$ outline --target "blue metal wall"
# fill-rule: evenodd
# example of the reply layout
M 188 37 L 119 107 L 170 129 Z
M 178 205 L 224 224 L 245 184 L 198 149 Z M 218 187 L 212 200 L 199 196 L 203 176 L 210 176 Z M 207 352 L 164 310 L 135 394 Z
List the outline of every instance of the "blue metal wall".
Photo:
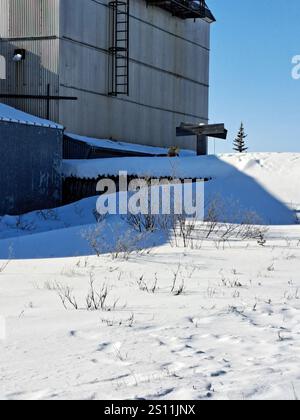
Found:
M 49 208 L 54 207 L 61 204 L 62 196 L 62 178 L 61 174 L 62 154 L 63 131 L 51 128 L 32 126 L 9 122 L 0 121 L 0 154 L 1 158 L 0 163 L 0 214 L 20 214 L 34 210 Z

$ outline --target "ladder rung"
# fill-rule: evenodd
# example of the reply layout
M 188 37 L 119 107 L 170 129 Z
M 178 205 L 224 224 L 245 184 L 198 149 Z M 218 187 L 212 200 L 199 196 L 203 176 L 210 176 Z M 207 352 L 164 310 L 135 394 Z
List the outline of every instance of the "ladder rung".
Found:
M 118 3 L 118 0 L 114 0 L 116 1 L 110 4 L 113 11 L 113 17 L 114 21 L 113 30 L 114 30 L 113 37 L 114 46 L 109 49 L 112 55 L 113 64 L 112 85 L 112 90 L 111 94 L 114 95 L 122 94 L 127 95 L 129 94 L 129 50 L 128 46 L 129 36 L 129 0 L 123 0 L 124 4 Z

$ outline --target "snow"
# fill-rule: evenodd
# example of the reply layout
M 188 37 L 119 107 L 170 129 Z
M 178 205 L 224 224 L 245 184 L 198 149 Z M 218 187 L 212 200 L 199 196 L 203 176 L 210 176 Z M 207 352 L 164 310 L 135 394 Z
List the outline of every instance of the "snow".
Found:
M 176 249 L 166 245 L 156 248 L 151 255 L 139 256 L 133 255 L 128 261 L 114 260 L 109 256 L 36 261 L 11 262 L 1 274 L 0 308 L 7 324 L 7 339 L 1 343 L 1 371 L 0 398 L 5 399 L 131 399 L 139 398 L 176 399 L 294 399 L 300 395 L 299 365 L 300 335 L 300 314 L 299 287 L 300 251 L 299 244 L 300 230 L 297 226 L 292 228 L 276 228 L 276 236 L 280 234 L 281 239 L 272 239 L 272 231 L 267 246 L 263 248 L 254 243 L 244 243 L 218 250 L 209 242 L 199 250 Z M 108 306 L 118 301 L 116 310 L 91 312 L 84 310 L 91 272 L 95 278 L 97 288 L 106 283 L 109 289 Z M 64 309 L 54 288 L 56 283 L 71 286 L 82 310 Z M 171 291 L 174 274 L 180 268 L 179 283 L 184 279 L 186 287 L 183 295 L 175 296 Z M 153 293 L 140 290 L 138 282 L 142 275 L 150 289 L 157 279 L 158 289 Z
M 60 125 L 50 121 L 36 117 L 6 105 L 0 102 L 0 121 L 20 123 L 20 124 L 31 125 L 41 127 L 45 127 L 63 130 L 65 128 Z
M 294 153 L 250 153 L 240 155 L 232 154 L 228 155 L 181 158 L 119 158 L 83 161 L 74 160 L 64 161 L 63 172 L 65 177 L 92 178 L 98 178 L 98 176 L 117 176 L 120 171 L 127 171 L 128 175 L 144 177 L 171 177 L 184 179 L 189 178 L 197 179 L 206 178 L 213 178 L 205 184 L 205 192 L 208 198 L 219 195 L 228 203 L 225 218 L 230 218 L 230 211 L 236 202 L 243 209 L 257 213 L 263 224 L 289 224 L 294 222 L 295 212 L 300 210 L 300 190 L 297 181 L 299 177 L 300 154 Z
M 126 157 L 124 158 L 98 159 L 88 160 L 65 160 L 63 163 L 63 173 L 65 177 L 73 177 L 92 179 L 96 179 L 100 176 L 118 176 L 119 171 L 125 171 L 130 175 L 144 177 L 173 177 L 184 178 L 202 178 L 211 173 L 218 168 L 214 163 L 214 157 L 190 157 L 186 158 L 150 157 Z
M 66 135 L 74 140 L 76 140 L 87 143 L 88 145 L 103 148 L 118 150 L 122 150 L 147 154 L 160 155 L 168 155 L 168 149 L 159 147 L 141 145 L 139 144 L 129 143 L 121 141 L 117 141 L 106 139 L 100 139 L 83 136 L 78 135 L 71 133 L 66 133 Z M 182 150 L 180 153 L 181 156 L 191 156 L 195 154 L 193 151 L 186 150 Z
M 0 223 L 0 285 L 0 357 L 1 369 L 0 398 L 12 400 L 119 399 L 209 399 L 214 400 L 231 399 L 298 399 L 300 395 L 300 278 L 300 228 L 290 216 L 299 208 L 299 154 L 250 154 L 200 158 L 200 173 L 213 169 L 208 195 L 224 190 L 228 198 L 239 199 L 243 206 L 250 204 L 275 221 L 284 221 L 284 225 L 269 226 L 264 246 L 253 240 L 232 240 L 220 247 L 213 239 L 207 239 L 193 247 L 177 246 L 163 231 L 150 234 L 141 241 L 126 221 L 118 216 L 110 216 L 100 223 L 103 249 L 98 258 L 86 237 L 98 228 L 94 214 L 96 197 L 51 211 L 35 212 L 20 217 L 3 216 Z M 88 311 L 85 304 L 92 278 L 97 291 L 106 285 L 108 294 L 104 310 Z M 62 304 L 58 292 L 65 287 L 70 287 L 80 310 Z M 119 240 L 132 245 L 132 252 L 124 255 L 113 252 Z
M 103 159 L 83 160 L 64 160 L 63 173 L 65 177 L 72 177 L 95 179 L 101 176 L 118 176 L 119 171 L 127 171 L 129 175 L 140 176 L 162 177 L 193 178 L 227 177 L 238 171 L 255 176 L 256 171 L 270 172 L 276 167 L 282 177 L 286 177 L 286 170 L 296 176 L 297 168 L 299 163 L 300 155 L 296 153 L 292 154 L 288 153 L 250 153 L 238 155 L 233 154 L 214 156 L 215 155 L 172 158 L 164 157 L 134 157 Z M 287 160 L 291 166 L 286 168 Z

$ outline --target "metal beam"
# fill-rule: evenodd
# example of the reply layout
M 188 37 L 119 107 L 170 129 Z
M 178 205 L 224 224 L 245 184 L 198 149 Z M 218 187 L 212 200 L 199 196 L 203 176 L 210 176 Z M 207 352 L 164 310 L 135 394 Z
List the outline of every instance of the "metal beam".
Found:
M 57 96 L 50 95 L 50 84 L 48 84 L 47 87 L 47 95 L 38 95 L 16 94 L 0 94 L 0 99 L 22 99 L 43 100 L 47 100 L 46 119 L 50 120 L 50 101 L 54 100 L 61 101 L 77 101 L 78 99 L 77 97 Z
M 198 125 L 186 123 L 183 123 L 176 129 L 177 137 L 192 136 L 197 136 L 197 155 L 208 155 L 208 139 L 209 137 L 222 139 L 226 140 L 228 132 L 226 129 L 224 124 L 198 124 Z
M 176 133 L 177 137 L 182 137 L 195 135 L 198 136 L 205 136 L 209 137 L 222 139 L 226 140 L 228 132 L 226 129 L 224 124 L 211 124 L 207 125 L 203 124 L 195 125 L 194 124 L 182 123 L 179 128 L 177 126 Z
M 0 98 L 11 99 L 30 99 L 49 100 L 66 100 L 75 101 L 79 99 L 76 97 L 61 96 L 57 96 L 49 95 L 51 96 L 45 95 L 34 95 L 16 94 L 0 94 Z

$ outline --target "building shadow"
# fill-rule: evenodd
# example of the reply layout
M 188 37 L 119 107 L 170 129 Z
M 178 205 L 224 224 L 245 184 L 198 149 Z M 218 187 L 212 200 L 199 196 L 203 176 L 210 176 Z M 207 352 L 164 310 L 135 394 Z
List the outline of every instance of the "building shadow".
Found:
M 171 236 L 162 231 L 147 235 L 140 241 L 135 241 L 133 234 L 119 216 L 109 216 L 106 222 L 105 229 L 98 233 L 98 239 L 102 245 L 96 250 L 88 236 L 97 227 L 93 214 L 95 207 L 96 200 L 95 197 L 87 212 L 88 217 L 81 220 L 73 214 L 81 214 L 84 210 L 86 200 L 65 207 L 57 210 L 62 223 L 60 227 L 54 223 L 50 229 L 49 223 L 41 224 L 37 229 L 27 233 L 22 232 L 16 233 L 15 237 L 5 238 L 5 231 L 0 242 L 0 259 L 31 259 L 76 257 L 115 252 L 121 241 L 133 251 L 155 247 L 163 245 L 169 241 Z M 199 166 L 199 177 L 212 178 L 205 185 L 205 207 L 207 213 L 210 203 L 215 200 L 221 205 L 217 207 L 219 221 L 237 223 L 243 220 L 244 216 L 252 213 L 253 221 L 268 225 L 291 225 L 295 223 L 295 212 L 269 192 L 256 180 L 215 156 L 209 156 L 204 158 L 190 158 L 191 168 L 196 162 Z M 180 172 L 180 164 L 177 171 Z M 33 214 L 33 218 L 37 217 Z
M 54 47 L 56 40 L 41 40 L 33 42 L 25 39 L 12 41 L 2 38 L 0 41 L 0 56 L 4 57 L 6 64 L 6 78 L 0 81 L 0 94 L 5 95 L 29 95 L 33 97 L 29 99 L 13 97 L 12 98 L 0 97 L 1 102 L 25 112 L 44 119 L 49 119 L 58 123 L 59 115 L 59 105 L 57 100 L 51 100 L 48 105 L 47 100 L 38 98 L 49 94 L 55 96 L 59 96 L 59 79 L 57 69 L 57 64 L 58 60 L 54 53 L 58 53 Z M 19 62 L 13 62 L 14 52 L 19 49 L 25 49 L 25 59 Z M 35 48 L 39 50 L 53 51 L 48 60 L 31 51 Z M 43 65 L 43 60 L 47 62 L 47 66 Z
M 208 170 L 213 172 L 216 167 L 215 174 L 212 174 L 212 180 L 206 184 L 205 193 L 206 209 L 213 200 L 220 201 L 220 209 L 218 216 L 219 221 L 224 222 L 241 223 L 243 217 L 252 214 L 253 220 L 256 224 L 272 225 L 291 225 L 296 223 L 296 209 L 291 208 L 268 190 L 256 179 L 248 175 L 244 172 L 229 164 L 216 156 L 208 156 L 206 159 L 206 166 Z M 256 165 L 261 165 L 255 158 L 251 161 L 247 162 L 247 166 Z M 277 187 L 274 183 L 274 191 Z M 291 197 L 291 203 L 295 198 Z M 291 183 L 296 181 L 291 179 Z M 267 175 L 271 176 L 271 172 Z

